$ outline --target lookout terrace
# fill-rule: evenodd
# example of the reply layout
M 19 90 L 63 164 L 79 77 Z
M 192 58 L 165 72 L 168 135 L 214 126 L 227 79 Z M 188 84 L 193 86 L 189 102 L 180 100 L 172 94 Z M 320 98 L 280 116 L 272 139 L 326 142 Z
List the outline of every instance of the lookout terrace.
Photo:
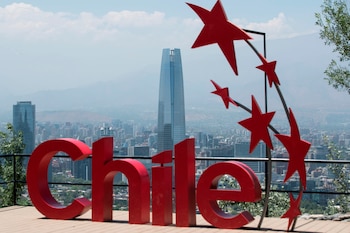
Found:
M 195 232 L 222 233 L 229 232 L 234 233 L 239 232 L 243 233 L 256 232 L 285 232 L 288 220 L 279 218 L 266 218 L 261 229 L 256 228 L 259 221 L 258 217 L 250 223 L 239 229 L 235 229 L 231 230 L 214 228 L 199 215 L 196 216 L 197 220 L 197 226 L 185 228 L 173 225 L 167 226 L 154 226 L 150 224 L 128 224 L 128 211 L 113 211 L 113 221 L 109 222 L 91 222 L 91 211 L 73 220 L 57 220 L 47 219 L 37 211 L 34 207 L 13 206 L 0 209 L 0 232 L 24 232 L 28 233 L 33 232 L 37 233 L 42 232 L 121 232 L 119 233 L 128 232 L 169 232 L 173 233 L 180 232 Z M 319 233 L 323 232 L 332 233 L 348 233 L 350 229 L 350 222 L 325 220 L 318 220 L 299 218 L 293 232 L 306 232 Z

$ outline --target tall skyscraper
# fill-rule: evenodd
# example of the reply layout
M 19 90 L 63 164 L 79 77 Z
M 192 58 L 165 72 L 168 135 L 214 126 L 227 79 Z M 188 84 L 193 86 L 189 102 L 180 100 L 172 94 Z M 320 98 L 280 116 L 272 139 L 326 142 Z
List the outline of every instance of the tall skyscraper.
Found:
M 35 105 L 32 105 L 31 101 L 20 101 L 15 105 L 13 105 L 13 123 L 14 131 L 17 132 L 21 131 L 23 135 L 23 141 L 25 145 L 25 150 L 24 148 L 23 154 L 31 154 L 35 147 Z
M 163 49 L 162 56 L 160 76 L 159 94 L 158 117 L 158 153 L 167 150 L 173 150 L 174 145 L 185 139 L 185 116 L 184 99 L 183 76 L 180 49 Z
M 252 153 L 249 153 L 250 143 L 249 141 L 242 141 L 234 144 L 234 157 L 249 158 L 264 158 L 265 156 L 265 144 L 261 142 L 258 144 Z M 255 173 L 260 173 L 265 172 L 265 164 L 266 163 L 262 162 L 244 161 L 245 164 L 252 168 Z

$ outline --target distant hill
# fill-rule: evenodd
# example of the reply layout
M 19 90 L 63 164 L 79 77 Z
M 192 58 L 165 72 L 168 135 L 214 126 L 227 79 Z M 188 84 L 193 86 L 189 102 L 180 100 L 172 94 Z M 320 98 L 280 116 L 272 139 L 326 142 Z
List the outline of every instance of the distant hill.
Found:
M 159 72 L 159 64 L 139 70 L 132 71 L 124 76 L 109 81 L 99 82 L 92 85 L 82 85 L 81 87 L 62 90 L 47 90 L 21 95 L 14 95 L 5 90 L 0 91 L 0 120 L 12 121 L 12 105 L 21 100 L 29 100 L 36 105 L 37 119 L 46 121 L 51 119 L 65 121 L 81 120 L 94 121 L 117 119 L 145 119 L 152 120 L 156 119 L 158 100 Z M 334 112 L 350 113 L 350 96 L 346 93 L 338 92 L 328 85 L 324 78 L 324 70 L 327 66 L 332 56 L 330 48 L 325 48 L 322 41 L 318 40 L 318 34 L 294 38 L 268 41 L 267 49 L 269 60 L 277 60 L 276 70 L 281 83 L 280 87 L 288 105 L 294 109 L 297 117 L 303 117 L 302 113 L 312 118 L 324 120 L 329 113 Z M 185 91 L 185 102 L 188 114 L 187 119 L 208 119 L 223 116 L 227 112 L 220 98 L 210 93 L 214 88 L 210 82 L 210 78 L 217 81 L 219 85 L 230 88 L 230 94 L 233 98 L 250 107 L 252 94 L 256 97 L 259 103 L 263 107 L 263 73 L 255 68 L 260 62 L 252 52 L 245 46 L 239 43 L 236 47 L 237 51 L 237 61 L 240 76 L 236 77 L 223 57 L 217 66 L 217 55 L 220 51 L 216 47 L 182 53 Z M 268 97 L 269 111 L 283 111 L 281 103 L 275 89 L 268 87 Z
M 36 115 L 36 120 L 39 122 L 77 122 L 86 123 L 109 122 L 113 119 L 112 118 L 108 116 L 94 112 L 84 111 L 46 111 L 42 112 L 38 112 Z

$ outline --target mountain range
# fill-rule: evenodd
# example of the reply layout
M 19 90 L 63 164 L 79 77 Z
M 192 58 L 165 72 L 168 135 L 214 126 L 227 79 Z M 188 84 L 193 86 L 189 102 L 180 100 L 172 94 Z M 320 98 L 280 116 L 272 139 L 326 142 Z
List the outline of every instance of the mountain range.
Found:
M 109 81 L 105 81 L 70 89 L 58 90 L 54 87 L 50 90 L 43 90 L 21 95 L 10 93 L 6 90 L 0 90 L 0 121 L 12 121 L 12 105 L 18 101 L 29 100 L 36 105 L 37 121 L 45 120 L 80 121 L 106 121 L 112 119 L 122 119 L 143 118 L 156 119 L 160 64 L 154 64 L 144 68 L 134 70 L 122 77 L 117 77 Z M 322 42 L 317 39 L 317 33 L 300 37 L 272 41 L 268 43 L 267 51 L 272 60 L 277 60 L 276 72 L 281 82 L 280 88 L 288 105 L 297 111 L 296 115 L 307 114 L 311 119 L 323 121 L 331 113 L 349 114 L 350 104 L 347 93 L 337 91 L 330 87 L 324 79 L 324 72 L 333 55 L 330 48 L 325 48 Z M 224 59 L 218 65 L 214 65 L 219 49 L 215 48 L 202 52 L 191 54 L 186 51 L 182 54 L 184 77 L 186 111 L 192 115 L 187 118 L 197 120 L 206 115 L 203 119 L 211 118 L 211 114 L 219 115 L 226 110 L 220 98 L 209 93 L 215 89 L 210 82 L 211 78 L 220 85 L 230 87 L 230 97 L 250 107 L 251 103 L 251 95 L 255 95 L 262 107 L 264 102 L 264 86 L 263 75 L 254 67 L 260 65 L 259 60 L 253 58 L 253 54 L 242 45 L 237 45 L 237 60 L 240 76 L 235 78 Z M 283 111 L 280 99 L 273 87 L 267 89 L 269 111 Z

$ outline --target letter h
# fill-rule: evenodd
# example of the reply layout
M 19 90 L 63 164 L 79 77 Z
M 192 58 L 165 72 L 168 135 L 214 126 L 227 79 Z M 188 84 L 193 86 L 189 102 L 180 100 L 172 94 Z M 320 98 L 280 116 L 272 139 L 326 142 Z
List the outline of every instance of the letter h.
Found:
M 123 173 L 128 178 L 129 194 L 129 223 L 138 224 L 148 223 L 150 220 L 150 179 L 146 167 L 139 161 L 132 159 L 127 159 L 113 160 L 113 138 L 107 137 L 99 140 L 93 143 L 92 154 L 92 220 L 101 222 L 106 221 L 112 221 L 113 191 L 113 184 L 114 176 L 119 172 Z

